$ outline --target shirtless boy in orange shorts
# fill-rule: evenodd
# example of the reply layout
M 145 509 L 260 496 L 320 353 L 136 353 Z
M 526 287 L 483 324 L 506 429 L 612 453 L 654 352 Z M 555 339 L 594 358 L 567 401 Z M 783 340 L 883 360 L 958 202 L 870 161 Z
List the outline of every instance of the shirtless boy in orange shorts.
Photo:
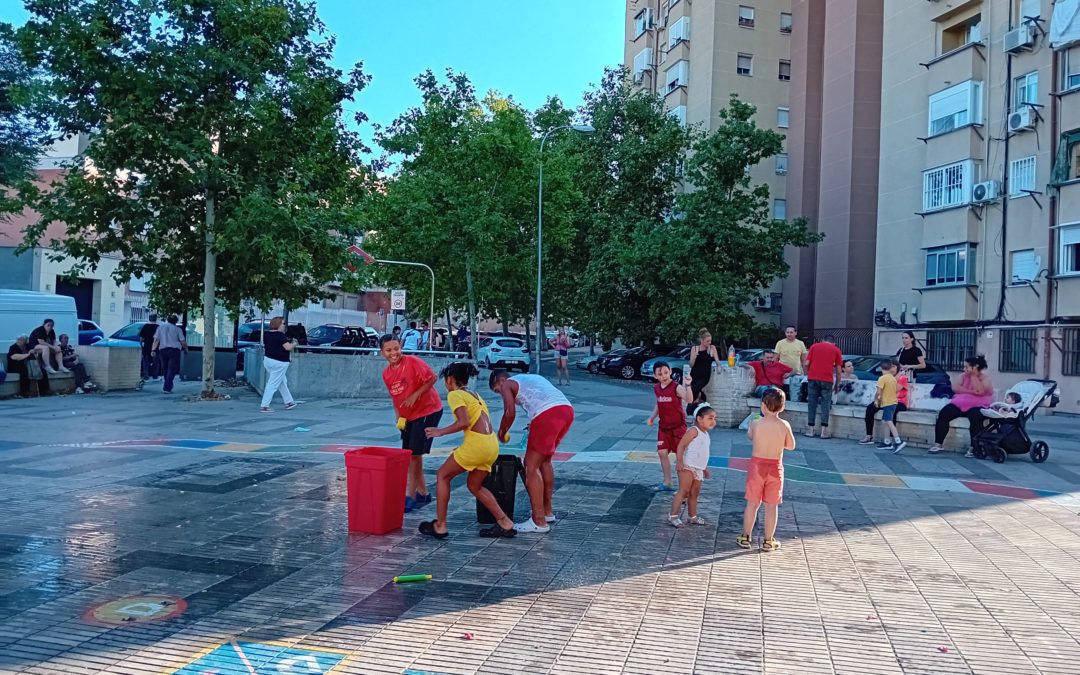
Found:
M 737 544 L 743 548 L 750 548 L 758 510 L 761 504 L 765 504 L 764 538 L 761 545 L 762 551 L 773 551 L 780 548 L 780 544 L 775 538 L 778 516 L 778 506 L 782 502 L 783 480 L 783 468 L 782 457 L 785 450 L 794 450 L 795 440 L 789 423 L 778 416 L 785 408 L 785 396 L 782 390 L 775 388 L 763 392 L 761 407 L 762 417 L 752 422 L 747 434 L 752 443 L 751 463 L 747 472 L 745 494 L 747 505 L 744 514 L 743 532 L 737 538 Z

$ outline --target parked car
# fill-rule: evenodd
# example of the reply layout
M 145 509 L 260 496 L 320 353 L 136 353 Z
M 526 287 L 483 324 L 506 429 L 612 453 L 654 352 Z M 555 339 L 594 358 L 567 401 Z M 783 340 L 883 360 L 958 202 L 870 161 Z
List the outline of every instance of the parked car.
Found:
M 116 331 L 108 337 L 94 342 L 92 346 L 111 347 L 141 347 L 139 336 L 140 331 L 147 322 L 134 322 L 126 325 Z
M 620 356 L 630 350 L 626 348 L 619 348 L 591 357 L 593 360 L 586 365 L 586 369 L 593 374 L 598 374 L 603 372 L 605 363 L 610 359 Z
M 528 372 L 531 361 L 525 342 L 521 339 L 509 337 L 484 337 L 479 340 L 476 360 L 487 368 L 501 367 L 509 370 L 518 369 L 522 372 Z
M 636 378 L 641 374 L 641 368 L 645 361 L 671 353 L 675 348 L 670 345 L 650 345 L 632 348 L 625 353 L 605 360 L 602 366 L 603 371 L 609 375 L 616 376 L 629 380 Z
M 91 345 L 105 337 L 102 329 L 95 322 L 88 320 L 80 319 L 79 324 L 78 345 Z
M 739 365 L 761 360 L 762 360 L 765 349 L 746 349 L 738 350 L 736 354 L 736 364 Z M 726 358 L 725 354 L 722 358 Z
M 595 374 L 599 372 L 599 368 L 598 361 L 603 354 L 596 354 L 592 355 L 587 355 L 575 362 L 575 366 L 580 369 L 586 370 L 591 373 Z
M 869 380 L 876 381 L 881 375 L 881 363 L 896 358 L 891 355 L 871 355 L 869 356 L 844 356 L 845 360 L 849 359 L 853 361 L 857 378 L 861 380 Z M 927 384 L 950 383 L 950 378 L 948 372 L 938 365 L 927 363 L 927 369 L 917 371 L 916 379 L 919 384 Z
M 668 354 L 652 358 L 646 361 L 642 364 L 640 369 L 642 377 L 649 380 L 655 380 L 654 373 L 655 364 L 660 361 L 664 361 L 671 367 L 673 374 L 673 378 L 677 381 L 681 380 L 683 374 L 689 371 L 689 356 L 691 348 L 687 346 L 678 349 Z

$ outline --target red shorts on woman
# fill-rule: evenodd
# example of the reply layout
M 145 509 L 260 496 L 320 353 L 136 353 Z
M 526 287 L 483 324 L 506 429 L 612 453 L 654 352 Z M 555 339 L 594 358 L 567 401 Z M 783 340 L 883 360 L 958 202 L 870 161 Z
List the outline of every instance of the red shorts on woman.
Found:
M 783 477 L 783 465 L 780 459 L 770 459 L 758 457 L 752 457 L 747 473 L 745 492 L 746 501 L 753 502 L 759 501 L 769 504 L 778 504 L 782 502 Z
M 526 451 L 538 453 L 545 456 L 552 456 L 569 430 L 574 418 L 573 408 L 568 405 L 558 405 L 543 412 L 530 421 L 529 425 Z

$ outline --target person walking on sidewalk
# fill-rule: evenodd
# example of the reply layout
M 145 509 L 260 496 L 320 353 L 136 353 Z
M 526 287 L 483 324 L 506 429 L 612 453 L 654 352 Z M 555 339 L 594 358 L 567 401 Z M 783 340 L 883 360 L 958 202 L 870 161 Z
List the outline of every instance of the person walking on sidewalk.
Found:
M 531 506 L 531 519 L 515 525 L 515 529 L 521 533 L 546 533 L 550 531 L 550 523 L 555 521 L 552 503 L 554 488 L 554 475 L 552 457 L 573 423 L 574 409 L 563 393 L 541 375 L 526 374 L 510 377 L 505 369 L 495 369 L 491 374 L 489 382 L 490 389 L 502 397 L 504 410 L 497 437 L 505 443 L 516 416 L 516 406 L 520 404 L 530 419 L 525 459 L 526 487 Z
M 829 438 L 829 418 L 833 395 L 839 388 L 843 363 L 842 351 L 835 345 L 835 337 L 827 334 L 823 340 L 812 345 L 806 355 L 808 392 L 808 425 L 804 435 L 813 438 L 817 411 L 821 411 L 821 438 Z
M 443 413 L 442 401 L 433 387 L 438 379 L 428 364 L 418 357 L 402 354 L 402 342 L 392 334 L 383 336 L 380 340 L 380 350 L 388 365 L 381 374 L 398 417 L 397 427 L 401 432 L 402 448 L 412 452 L 406 488 L 405 511 L 410 512 L 414 506 L 430 503 L 432 498 L 428 491 L 423 471 L 423 456 L 430 453 L 432 441 L 426 434 L 426 428 L 437 427 Z
M 180 371 L 181 353 L 188 350 L 185 337 L 181 328 L 177 325 L 178 317 L 174 314 L 168 316 L 167 322 L 159 326 L 154 336 L 151 357 L 158 356 L 164 373 L 163 393 L 171 393 L 173 389 L 173 381 Z
M 290 364 L 290 356 L 297 344 L 297 340 L 290 340 L 286 335 L 283 316 L 272 317 L 269 323 L 269 328 L 263 336 L 264 348 L 263 366 L 268 375 L 261 401 L 260 413 L 272 413 L 270 404 L 276 391 L 280 391 L 286 410 L 291 410 L 298 407 L 288 387 L 287 374 Z

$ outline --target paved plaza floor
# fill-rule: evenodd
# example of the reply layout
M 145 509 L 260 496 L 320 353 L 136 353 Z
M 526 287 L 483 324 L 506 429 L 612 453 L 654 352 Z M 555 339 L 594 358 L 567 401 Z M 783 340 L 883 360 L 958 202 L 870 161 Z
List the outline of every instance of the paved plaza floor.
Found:
M 404 529 L 383 537 L 347 533 L 343 451 L 348 447 L 395 444 L 394 413 L 383 399 L 310 401 L 293 411 L 260 415 L 255 394 L 235 387 L 228 402 L 196 402 L 197 383 L 183 383 L 171 397 L 155 390 L 0 402 L 0 673 L 355 674 L 576 673 L 1080 673 L 1080 423 L 1063 417 L 1037 419 L 1031 430 L 1051 444 L 1050 460 L 1038 466 L 1022 456 L 1001 464 L 911 450 L 897 456 L 847 441 L 797 438 L 800 449 L 790 453 L 777 552 L 744 551 L 734 544 L 741 524 L 744 473 L 749 447 L 742 431 L 712 433 L 713 476 L 702 489 L 701 511 L 708 524 L 675 530 L 666 521 L 671 496 L 650 490 L 659 478 L 653 430 L 643 424 L 652 406 L 648 387 L 585 377 L 567 388 L 578 416 L 557 460 L 556 522 L 549 534 L 494 541 L 478 538 L 474 502 L 460 478 L 453 487 L 449 538 L 438 542 L 416 533 L 417 522 L 434 517 L 433 504 L 406 515 Z M 393 576 L 430 573 L 427 583 L 394 585 Z M 516 508 L 519 520 L 529 509 L 520 486 Z M 439 439 L 434 455 L 447 455 L 452 439 Z M 427 471 L 432 477 L 442 459 L 432 458 Z M 498 400 L 486 396 L 497 418 Z

